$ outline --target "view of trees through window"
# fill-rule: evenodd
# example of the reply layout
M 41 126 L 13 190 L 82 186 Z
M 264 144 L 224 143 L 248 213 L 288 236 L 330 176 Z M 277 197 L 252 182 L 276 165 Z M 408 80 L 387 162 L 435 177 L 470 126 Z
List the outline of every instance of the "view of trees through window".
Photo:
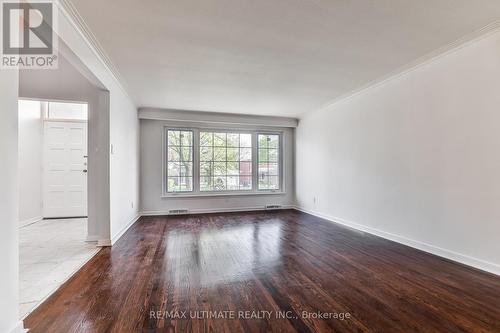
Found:
M 258 134 L 258 186 L 259 190 L 275 190 L 279 189 L 279 135 Z
M 201 130 L 200 135 L 200 191 L 219 191 L 252 190 L 252 135 L 248 133 L 205 132 Z
M 169 130 L 167 131 L 168 151 L 167 180 L 167 192 L 187 192 L 193 190 L 193 131 Z
M 281 139 L 281 134 L 261 133 L 256 131 L 214 130 L 203 130 L 195 128 L 187 129 L 166 129 L 166 183 L 165 187 L 166 193 L 177 193 L 188 192 L 195 193 L 218 192 L 231 192 L 238 191 L 243 192 L 272 191 L 281 190 L 281 163 L 280 159 Z

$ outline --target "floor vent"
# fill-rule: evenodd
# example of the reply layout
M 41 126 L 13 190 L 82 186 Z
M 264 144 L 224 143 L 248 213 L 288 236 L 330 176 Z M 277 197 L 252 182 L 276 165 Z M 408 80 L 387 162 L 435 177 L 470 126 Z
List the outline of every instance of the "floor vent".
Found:
M 267 210 L 272 210 L 281 209 L 282 207 L 282 205 L 266 205 L 265 208 Z
M 174 210 L 169 210 L 169 215 L 179 215 L 188 214 L 188 210 L 186 209 L 172 209 Z

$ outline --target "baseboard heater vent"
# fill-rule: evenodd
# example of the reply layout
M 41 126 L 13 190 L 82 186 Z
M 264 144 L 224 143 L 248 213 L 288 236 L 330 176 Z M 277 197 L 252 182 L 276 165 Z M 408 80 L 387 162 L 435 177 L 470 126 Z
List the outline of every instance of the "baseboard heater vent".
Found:
M 281 209 L 282 207 L 282 205 L 266 205 L 265 208 L 267 210 L 272 210 Z
M 169 210 L 169 215 L 183 215 L 188 214 L 188 210 L 186 209 L 172 209 L 174 210 Z

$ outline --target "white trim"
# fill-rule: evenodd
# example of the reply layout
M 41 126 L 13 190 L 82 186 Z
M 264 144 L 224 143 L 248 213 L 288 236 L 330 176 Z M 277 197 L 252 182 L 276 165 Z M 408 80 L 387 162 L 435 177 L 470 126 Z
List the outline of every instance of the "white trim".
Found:
M 360 87 L 335 98 L 328 102 L 318 108 L 314 109 L 310 112 L 305 112 L 299 115 L 299 120 L 300 119 L 309 114 L 328 109 L 339 103 L 347 101 L 365 92 L 383 85 L 389 82 L 414 71 L 421 67 L 428 65 L 448 55 L 456 52 L 463 48 L 487 38 L 493 34 L 500 31 L 500 20 L 497 20 L 484 27 L 464 36 L 417 59 L 393 71 L 365 84 Z
M 189 209 L 187 215 L 197 214 L 216 213 L 238 212 L 253 211 L 266 211 L 265 206 L 255 206 L 251 207 L 243 207 L 221 208 L 215 208 L 195 209 Z M 163 216 L 170 215 L 174 216 L 176 215 L 169 214 L 168 210 L 164 211 L 142 211 L 140 216 Z M 296 207 L 292 205 L 280 205 L 282 206 L 276 210 L 294 209 Z
M 173 192 L 166 194 L 162 195 L 162 199 L 188 198 L 192 198 L 215 197 L 229 197 L 236 196 L 234 197 L 243 196 L 255 196 L 278 195 L 286 195 L 286 192 L 282 191 L 263 190 L 259 190 L 259 192 L 249 190 L 249 191 L 245 192 L 241 191 L 233 192 L 226 191 L 222 192 L 202 192 L 198 193 L 184 192 Z
M 436 246 L 402 236 L 387 232 L 374 228 L 340 218 L 324 214 L 306 209 L 299 206 L 295 206 L 294 209 L 326 220 L 330 222 L 339 224 L 364 232 L 396 242 L 422 251 L 441 257 L 469 266 L 491 273 L 498 275 L 500 275 L 500 265 L 486 261 Z
M 138 214 L 124 226 L 121 231 L 120 231 L 115 235 L 111 238 L 110 245 L 102 245 L 105 246 L 111 246 L 115 244 L 128 230 L 136 221 L 138 221 L 141 216 L 141 214 Z
M 55 118 L 57 119 L 44 118 L 43 121 L 46 122 L 64 122 L 81 123 L 88 123 L 88 120 L 78 119 L 73 119 Z
M 41 216 L 37 216 L 35 217 L 21 221 L 19 223 L 19 227 L 22 228 L 40 221 L 44 218 Z
M 111 240 L 109 239 L 98 239 L 97 242 L 97 247 L 108 247 L 112 246 Z
M 207 111 L 183 110 L 155 108 L 142 107 L 138 109 L 138 115 L 139 119 L 156 120 L 172 122 L 187 122 L 201 124 L 198 126 L 205 126 L 208 124 L 220 125 L 252 126 L 275 127 L 296 128 L 298 125 L 298 121 L 296 118 L 273 116 L 253 115 L 215 112 Z
M 24 329 L 24 325 L 22 320 L 21 320 L 16 323 L 16 325 L 8 332 L 11 333 L 24 333 L 29 331 L 26 329 Z

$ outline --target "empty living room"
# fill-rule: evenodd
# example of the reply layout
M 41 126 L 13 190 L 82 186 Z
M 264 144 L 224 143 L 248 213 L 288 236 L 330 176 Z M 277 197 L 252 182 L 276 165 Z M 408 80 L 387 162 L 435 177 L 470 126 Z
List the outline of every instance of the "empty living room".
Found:
M 0 333 L 210 333 L 315 332 L 500 333 L 500 0 L 169 0 L 0 0 Z

